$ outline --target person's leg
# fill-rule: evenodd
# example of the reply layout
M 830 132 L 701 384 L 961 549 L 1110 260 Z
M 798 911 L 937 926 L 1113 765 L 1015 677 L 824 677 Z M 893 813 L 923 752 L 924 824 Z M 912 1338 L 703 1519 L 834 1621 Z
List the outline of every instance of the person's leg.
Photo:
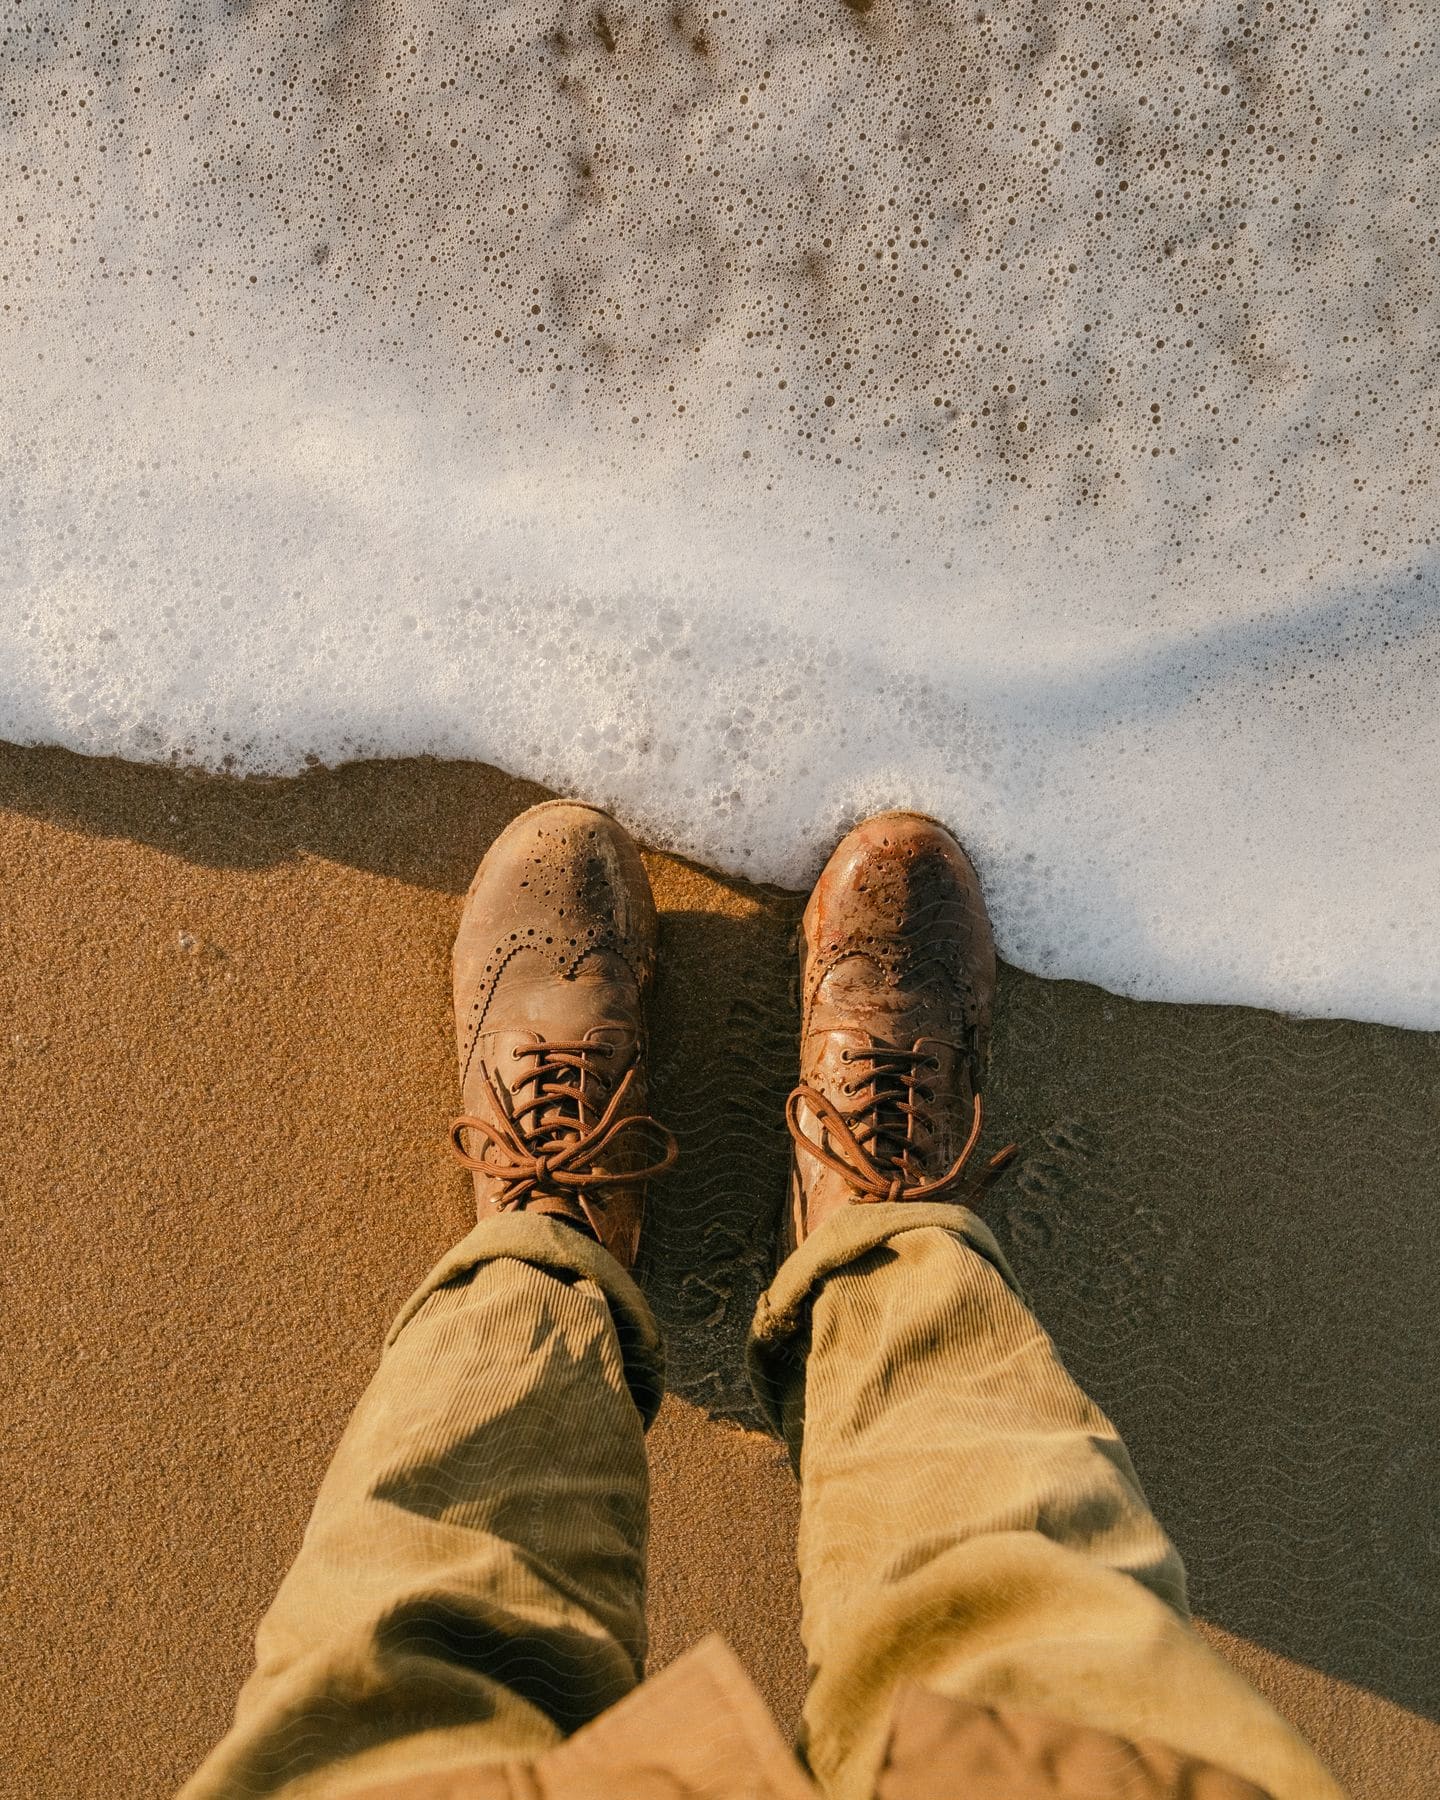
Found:
M 809 1762 L 835 1800 L 869 1800 L 900 1683 L 1166 1745 L 1256 1781 L 1280 1800 L 1318 1800 L 1337 1791 L 1293 1733 L 1187 1626 L 1181 1562 L 1152 1517 L 1116 1430 L 1076 1386 L 1019 1296 L 992 1236 L 963 1202 L 988 1180 L 965 1173 L 982 1126 L 980 1094 L 996 980 L 994 945 L 977 874 L 958 842 L 937 822 L 906 813 L 867 820 L 840 843 L 803 916 L 801 1077 L 786 1110 L 795 1145 L 785 1262 L 757 1313 L 749 1357 L 762 1403 L 788 1440 L 802 1483 L 800 1558 L 805 1639 L 814 1677 L 805 1715 Z
M 1078 1388 L 1018 1294 L 993 1237 L 975 1215 L 951 1204 L 858 1205 L 828 1219 L 787 1261 L 758 1311 L 750 1355 L 758 1393 L 789 1445 L 802 1482 L 800 1560 L 805 1641 L 812 1674 L 803 1735 L 808 1762 L 833 1800 L 870 1800 L 897 1686 L 909 1680 L 940 1694 L 1027 1710 L 1131 1738 L 1153 1738 L 1250 1779 L 1280 1800 L 1323 1800 L 1340 1792 L 1293 1731 L 1186 1624 L 1183 1566 L 1151 1513 L 1115 1428 Z
M 625 1694 L 643 1674 L 647 1475 L 642 1434 L 660 1400 L 660 1350 L 651 1314 L 635 1285 L 601 1246 L 545 1216 L 487 1218 L 432 1273 L 393 1326 L 378 1372 L 356 1410 L 325 1479 L 299 1553 L 257 1635 L 257 1666 L 241 1694 L 233 1728 L 184 1790 L 184 1800 L 337 1793 L 392 1775 L 541 1752 Z
M 550 801 L 514 819 L 488 851 L 466 898 L 452 957 L 454 1017 L 464 1111 L 451 1127 L 452 1148 L 472 1176 L 479 1224 L 403 1310 L 324 1484 L 298 1558 L 259 1631 L 257 1667 L 239 1702 L 234 1728 L 185 1790 L 186 1800 L 337 1794 L 382 1777 L 539 1752 L 604 1710 L 640 1679 L 645 1647 L 643 1603 L 647 1484 L 642 1435 L 660 1400 L 660 1353 L 654 1322 L 630 1275 L 643 1223 L 647 1180 L 674 1161 L 674 1138 L 646 1112 L 645 997 L 655 971 L 657 912 L 636 846 L 612 819 L 590 807 Z

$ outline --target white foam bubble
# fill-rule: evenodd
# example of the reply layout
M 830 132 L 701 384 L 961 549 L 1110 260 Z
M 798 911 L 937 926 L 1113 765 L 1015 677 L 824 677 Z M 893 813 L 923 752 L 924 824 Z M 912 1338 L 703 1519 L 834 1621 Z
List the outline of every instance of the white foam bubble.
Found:
M 0 25 L 0 399 L 7 428 L 0 496 L 0 735 L 271 773 L 354 756 L 422 751 L 478 757 L 609 803 L 649 835 L 734 870 L 800 884 L 857 813 L 903 803 L 944 815 L 982 864 L 1003 953 L 1030 968 L 1152 997 L 1235 1001 L 1440 1026 L 1435 343 L 1440 55 L 1428 5 L 1036 3 L 977 10 L 845 0 L 815 7 L 378 4 L 149 6 L 120 17 L 81 4 L 29 6 Z

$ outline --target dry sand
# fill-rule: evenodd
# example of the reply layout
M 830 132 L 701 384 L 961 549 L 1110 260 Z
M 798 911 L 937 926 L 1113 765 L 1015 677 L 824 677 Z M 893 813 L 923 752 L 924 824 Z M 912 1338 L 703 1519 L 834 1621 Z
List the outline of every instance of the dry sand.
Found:
M 420 761 L 357 765 L 284 783 L 240 783 L 0 746 L 0 967 L 8 1424 L 4 1444 L 7 1586 L 0 1790 L 26 1800 L 145 1800 L 170 1793 L 224 1728 L 258 1618 L 294 1550 L 317 1482 L 393 1309 L 466 1223 L 467 1183 L 442 1152 L 454 1084 L 446 964 L 460 896 L 486 843 L 539 790 L 479 767 Z M 1185 1552 L 1203 1626 L 1302 1728 L 1363 1800 L 1428 1800 L 1440 1784 L 1439 1384 L 1433 1326 L 1440 1261 L 1434 1209 L 1440 1039 L 1370 1026 L 1292 1021 L 1243 1009 L 1149 1006 L 1004 969 L 991 1092 L 995 1131 L 1022 1141 L 1023 1167 L 991 1196 L 990 1217 L 1073 1368 L 1118 1419 L 1160 1514 Z M 795 1494 L 779 1447 L 756 1431 L 737 1369 L 744 1320 L 763 1276 L 787 1155 L 780 1115 L 795 1056 L 789 937 L 800 903 L 654 855 L 648 861 L 664 916 L 664 971 L 655 1018 L 657 1109 L 679 1134 L 685 1156 L 657 1211 L 647 1283 L 670 1334 L 674 1392 L 653 1435 L 653 1661 L 663 1662 L 712 1625 L 726 1632 L 788 1724 L 804 1687 L 792 1567 Z

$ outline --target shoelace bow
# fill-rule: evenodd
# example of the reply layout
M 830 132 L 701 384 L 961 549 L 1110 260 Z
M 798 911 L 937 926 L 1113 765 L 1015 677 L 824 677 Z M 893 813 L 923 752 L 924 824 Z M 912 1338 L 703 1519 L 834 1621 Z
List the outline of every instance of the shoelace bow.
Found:
M 598 1114 L 590 1088 L 605 1085 L 592 1059 L 614 1057 L 614 1044 L 585 1040 L 576 1042 L 543 1042 L 514 1049 L 516 1059 L 533 1059 L 535 1065 L 517 1079 L 509 1096 L 488 1066 L 481 1071 L 495 1107 L 493 1119 L 461 1114 L 450 1126 L 451 1152 L 463 1166 L 505 1183 L 495 1205 L 505 1211 L 542 1191 L 560 1199 L 598 1188 L 646 1180 L 669 1171 L 678 1158 L 678 1145 L 670 1130 L 649 1114 L 619 1115 L 637 1072 L 632 1064 Z M 623 1133 L 656 1130 L 666 1144 L 663 1158 L 642 1169 L 606 1172 L 592 1165 Z M 466 1131 L 483 1140 L 478 1155 L 465 1147 Z
M 842 1061 L 868 1063 L 870 1072 L 852 1085 L 855 1090 L 868 1090 L 858 1107 L 844 1115 L 824 1093 L 804 1083 L 796 1087 L 787 1099 L 786 1122 L 796 1146 L 842 1178 L 863 1202 L 953 1199 L 961 1189 L 961 1179 L 981 1133 L 983 1113 L 981 1094 L 974 1094 L 972 1127 L 962 1151 L 943 1175 L 926 1181 L 916 1169 L 911 1122 L 929 1130 L 928 1102 L 934 1099 L 922 1076 L 939 1068 L 938 1061 L 922 1051 L 875 1048 L 842 1052 Z M 980 1173 L 963 1184 L 966 1197 L 982 1194 L 1018 1152 L 1014 1142 L 997 1153 Z M 823 1131 L 839 1148 L 839 1155 L 804 1132 L 798 1117 L 803 1104 L 818 1117 Z

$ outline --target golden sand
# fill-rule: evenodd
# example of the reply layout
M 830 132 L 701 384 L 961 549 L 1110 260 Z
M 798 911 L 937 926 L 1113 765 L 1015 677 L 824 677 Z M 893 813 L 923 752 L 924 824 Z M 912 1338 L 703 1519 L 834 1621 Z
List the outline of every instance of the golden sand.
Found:
M 467 1222 L 467 1183 L 442 1150 L 455 1088 L 446 965 L 460 897 L 487 842 L 538 789 L 471 764 L 367 763 L 278 783 L 242 783 L 0 746 L 0 974 L 9 1422 L 3 1445 L 11 1648 L 0 1699 L 1 1792 L 30 1800 L 144 1800 L 171 1792 L 226 1725 L 256 1622 L 294 1550 L 318 1480 L 394 1308 Z M 1440 1423 L 1433 1316 L 1440 1266 L 1432 1209 L 1440 1039 L 1371 1026 L 1296 1022 L 1242 1009 L 1149 1006 L 1004 969 L 990 1097 L 995 1137 L 1022 1141 L 1022 1168 L 991 1195 L 988 1212 L 1067 1359 L 1124 1428 L 1149 1493 L 1189 1561 L 1196 1613 L 1363 1800 L 1419 1800 L 1432 1793 L 1440 1747 L 1434 1503 Z M 647 858 L 665 922 L 655 1026 L 656 1109 L 678 1132 L 685 1160 L 656 1198 L 646 1282 L 669 1334 L 674 1391 L 654 1432 L 653 1663 L 715 1626 L 728 1636 L 790 1726 L 804 1687 L 792 1550 L 796 1493 L 779 1445 L 754 1430 L 737 1359 L 746 1316 L 765 1274 L 787 1155 L 780 1109 L 794 1062 L 790 936 L 800 903 L 654 854 Z

